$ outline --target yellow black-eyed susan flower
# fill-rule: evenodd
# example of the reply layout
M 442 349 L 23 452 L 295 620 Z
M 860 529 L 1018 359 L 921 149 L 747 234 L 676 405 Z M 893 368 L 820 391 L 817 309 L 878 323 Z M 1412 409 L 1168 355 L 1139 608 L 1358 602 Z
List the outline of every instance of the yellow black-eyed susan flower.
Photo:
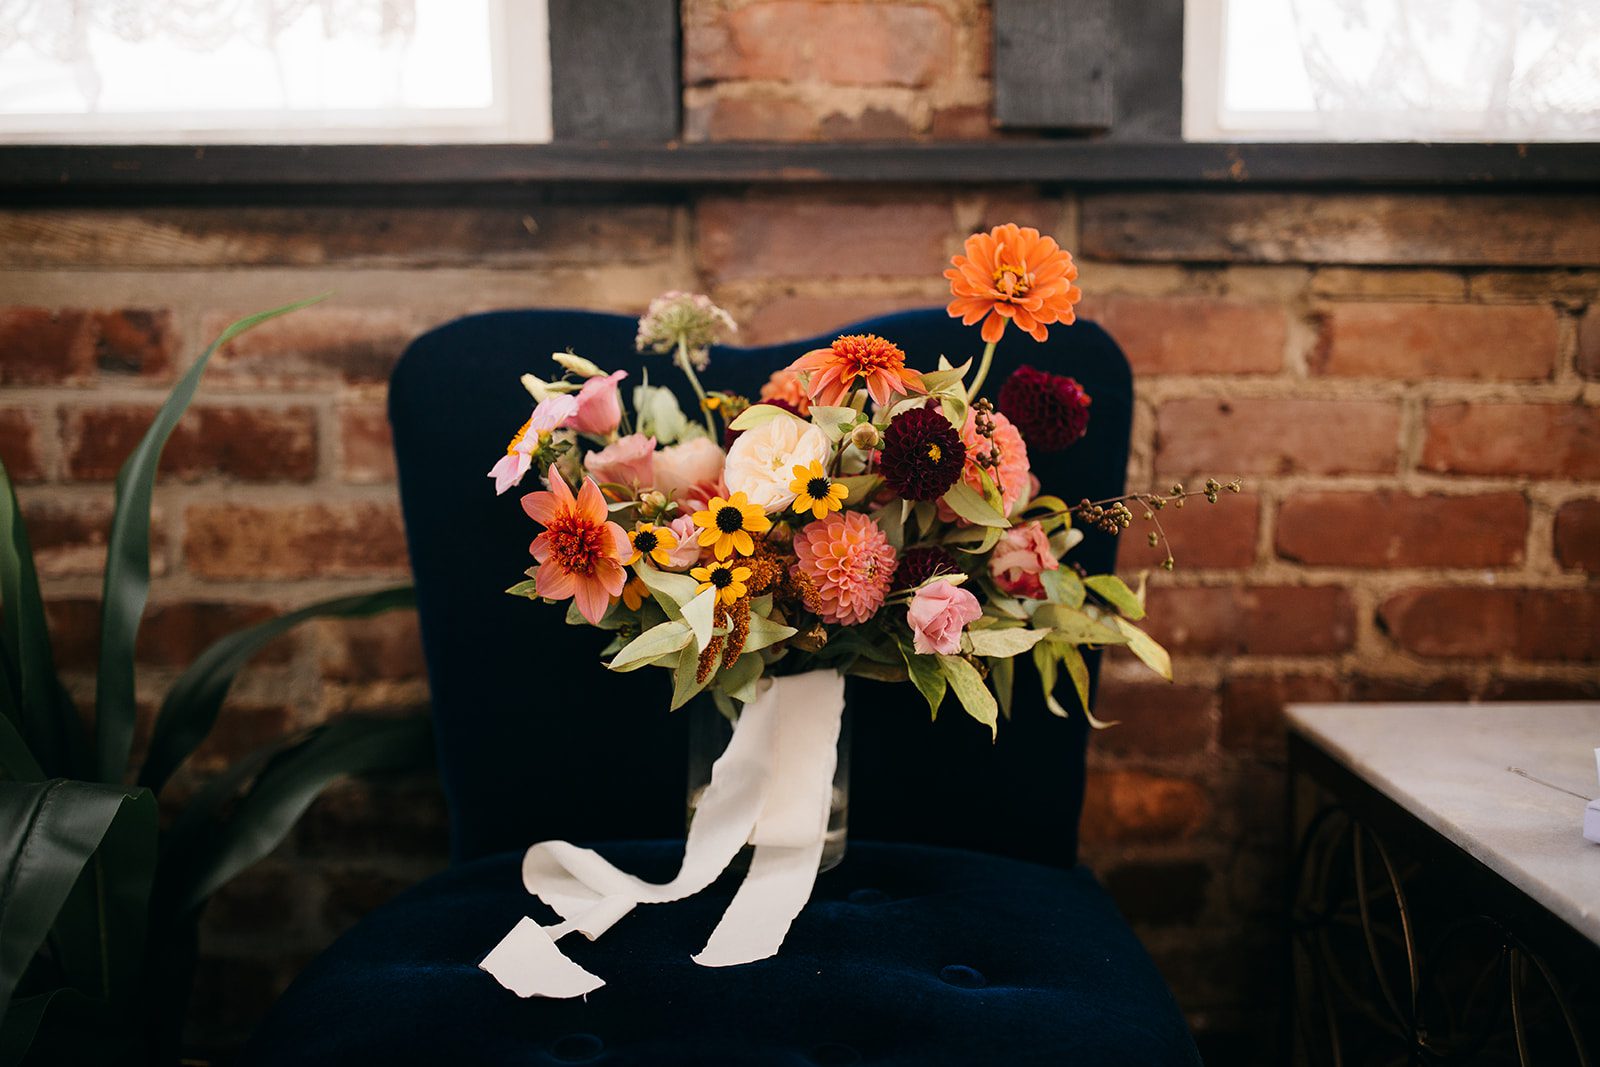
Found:
M 718 603 L 730 605 L 747 595 L 747 583 L 752 575 L 751 568 L 744 566 L 737 566 L 733 563 L 719 561 L 708 566 L 693 568 L 689 574 L 700 583 L 696 591 L 697 595 L 709 588 L 716 588 Z
M 835 483 L 827 476 L 820 461 L 812 461 L 809 466 L 795 465 L 792 469 L 794 477 L 789 489 L 796 494 L 792 507 L 796 513 L 811 512 L 814 518 L 820 520 L 833 511 L 841 510 L 849 491 L 845 486 Z
M 626 561 L 627 565 L 632 565 L 647 557 L 658 566 L 665 567 L 671 563 L 670 552 L 679 546 L 676 535 L 669 529 L 649 523 L 639 523 L 629 537 L 634 550 L 631 557 Z
M 735 492 L 727 499 L 712 497 L 705 510 L 693 513 L 692 522 L 703 531 L 699 534 L 699 544 L 704 547 L 712 547 L 717 560 L 725 560 L 732 552 L 747 556 L 753 554 L 755 546 L 751 534 L 765 533 L 771 526 L 771 521 L 760 506 L 750 503 L 744 492 Z

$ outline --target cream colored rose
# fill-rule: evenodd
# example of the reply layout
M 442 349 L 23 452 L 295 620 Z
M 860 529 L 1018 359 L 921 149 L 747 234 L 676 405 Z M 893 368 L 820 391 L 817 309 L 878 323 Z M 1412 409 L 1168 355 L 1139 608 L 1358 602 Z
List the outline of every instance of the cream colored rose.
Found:
M 738 436 L 728 453 L 723 478 L 730 492 L 744 492 L 750 502 L 759 506 L 769 515 L 789 508 L 795 498 L 791 486 L 794 466 L 806 466 L 815 461 L 827 466 L 831 458 L 831 444 L 825 432 L 810 423 L 784 414 Z

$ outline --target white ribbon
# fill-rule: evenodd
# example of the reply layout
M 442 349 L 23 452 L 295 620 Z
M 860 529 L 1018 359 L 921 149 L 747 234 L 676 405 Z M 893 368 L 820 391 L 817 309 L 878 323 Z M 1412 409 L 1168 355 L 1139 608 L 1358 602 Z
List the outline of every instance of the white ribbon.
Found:
M 774 956 L 814 886 L 826 834 L 844 698 L 844 677 L 831 670 L 775 678 L 742 710 L 727 748 L 716 762 L 691 822 L 679 874 L 667 884 L 649 883 L 622 872 L 597 853 L 560 840 L 534 844 L 523 857 L 522 874 L 525 887 L 564 919 L 548 928 L 524 917 L 478 965 L 519 996 L 568 998 L 585 995 L 606 983 L 567 958 L 554 942 L 575 930 L 593 941 L 639 904 L 667 903 L 696 894 L 717 880 L 747 842 L 756 846 L 749 871 L 703 950 L 692 958 L 703 966 L 722 968 Z

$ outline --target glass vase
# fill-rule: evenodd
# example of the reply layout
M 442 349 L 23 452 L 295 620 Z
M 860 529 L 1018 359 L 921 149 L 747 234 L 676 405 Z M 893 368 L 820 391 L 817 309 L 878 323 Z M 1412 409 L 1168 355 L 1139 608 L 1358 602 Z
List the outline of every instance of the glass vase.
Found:
M 711 779 L 713 765 L 726 749 L 733 732 L 733 722 L 723 715 L 710 697 L 702 697 L 690 703 L 686 710 L 690 717 L 687 804 L 687 820 L 692 821 L 699 799 Z M 830 870 L 841 862 L 847 848 L 851 712 L 847 703 L 842 717 L 837 750 L 837 761 L 832 784 L 831 801 L 823 849 L 819 863 L 819 873 Z M 731 870 L 746 870 L 754 847 L 747 844 L 731 866 Z M 772 683 L 781 686 L 788 678 L 778 676 Z

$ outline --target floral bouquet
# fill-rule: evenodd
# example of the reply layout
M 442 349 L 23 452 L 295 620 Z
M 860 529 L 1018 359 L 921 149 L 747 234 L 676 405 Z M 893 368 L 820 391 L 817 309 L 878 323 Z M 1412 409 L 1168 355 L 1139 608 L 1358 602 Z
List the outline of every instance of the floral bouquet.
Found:
M 700 403 L 691 417 L 666 388 L 641 381 L 623 404 L 622 379 L 578 354 L 555 354 L 562 377 L 521 379 L 537 405 L 489 474 L 502 494 L 533 473 L 544 486 L 520 501 L 541 530 L 529 546 L 535 563 L 508 593 L 551 602 L 569 601 L 567 621 L 612 631 L 608 667 L 617 672 L 659 666 L 671 672 L 673 710 L 705 691 L 738 726 L 719 767 L 742 758 L 740 734 L 764 730 L 791 754 L 756 762 L 770 788 L 728 840 L 758 845 L 775 808 L 803 794 L 804 844 L 810 845 L 819 788 L 824 816 L 845 674 L 913 683 L 936 715 L 948 693 L 993 734 L 1010 707 L 1016 657 L 1031 656 L 1049 709 L 1067 716 L 1054 694 L 1062 672 L 1072 681 L 1080 711 L 1089 716 L 1086 649 L 1120 645 L 1170 680 L 1169 656 L 1137 625 L 1145 615 L 1143 591 L 1110 574 L 1087 575 L 1063 559 L 1084 536 L 1076 523 L 1118 533 L 1134 523 L 1133 503 L 1152 521 L 1151 544 L 1162 543 L 1157 511 L 1201 493 L 1214 502 L 1223 485 L 1070 504 L 1041 487 L 1030 471 L 1030 452 L 1067 449 L 1087 432 L 1092 400 L 1073 379 L 1023 366 L 998 388 L 998 406 L 979 395 L 1008 324 L 1043 342 L 1050 327 L 1069 327 L 1081 295 L 1071 254 L 1035 229 L 1007 225 L 970 237 L 945 274 L 952 286 L 949 314 L 980 328 L 983 348 L 975 360 L 915 369 L 892 338 L 844 335 L 774 374 L 754 398 L 705 388 L 710 346 L 736 325 L 706 297 L 669 292 L 652 303 L 639 325 L 637 347 L 672 358 Z M 771 677 L 829 678 L 775 714 Z M 718 822 L 716 771 L 691 830 L 684 874 L 693 867 L 701 821 Z M 542 986 L 492 954 L 484 966 L 512 988 Z M 574 865 L 534 847 L 524 872 L 546 861 L 551 879 L 571 878 Z M 818 858 L 812 853 L 795 861 L 807 896 Z M 713 938 L 700 962 L 735 962 Z M 637 903 L 672 899 L 641 886 L 628 887 Z M 810 771 L 809 786 L 774 769 L 784 764 Z M 552 903 L 571 886 L 545 892 L 531 874 L 528 887 Z M 817 731 L 793 725 L 813 713 L 823 720 Z M 609 886 L 592 886 L 596 901 L 611 894 Z

